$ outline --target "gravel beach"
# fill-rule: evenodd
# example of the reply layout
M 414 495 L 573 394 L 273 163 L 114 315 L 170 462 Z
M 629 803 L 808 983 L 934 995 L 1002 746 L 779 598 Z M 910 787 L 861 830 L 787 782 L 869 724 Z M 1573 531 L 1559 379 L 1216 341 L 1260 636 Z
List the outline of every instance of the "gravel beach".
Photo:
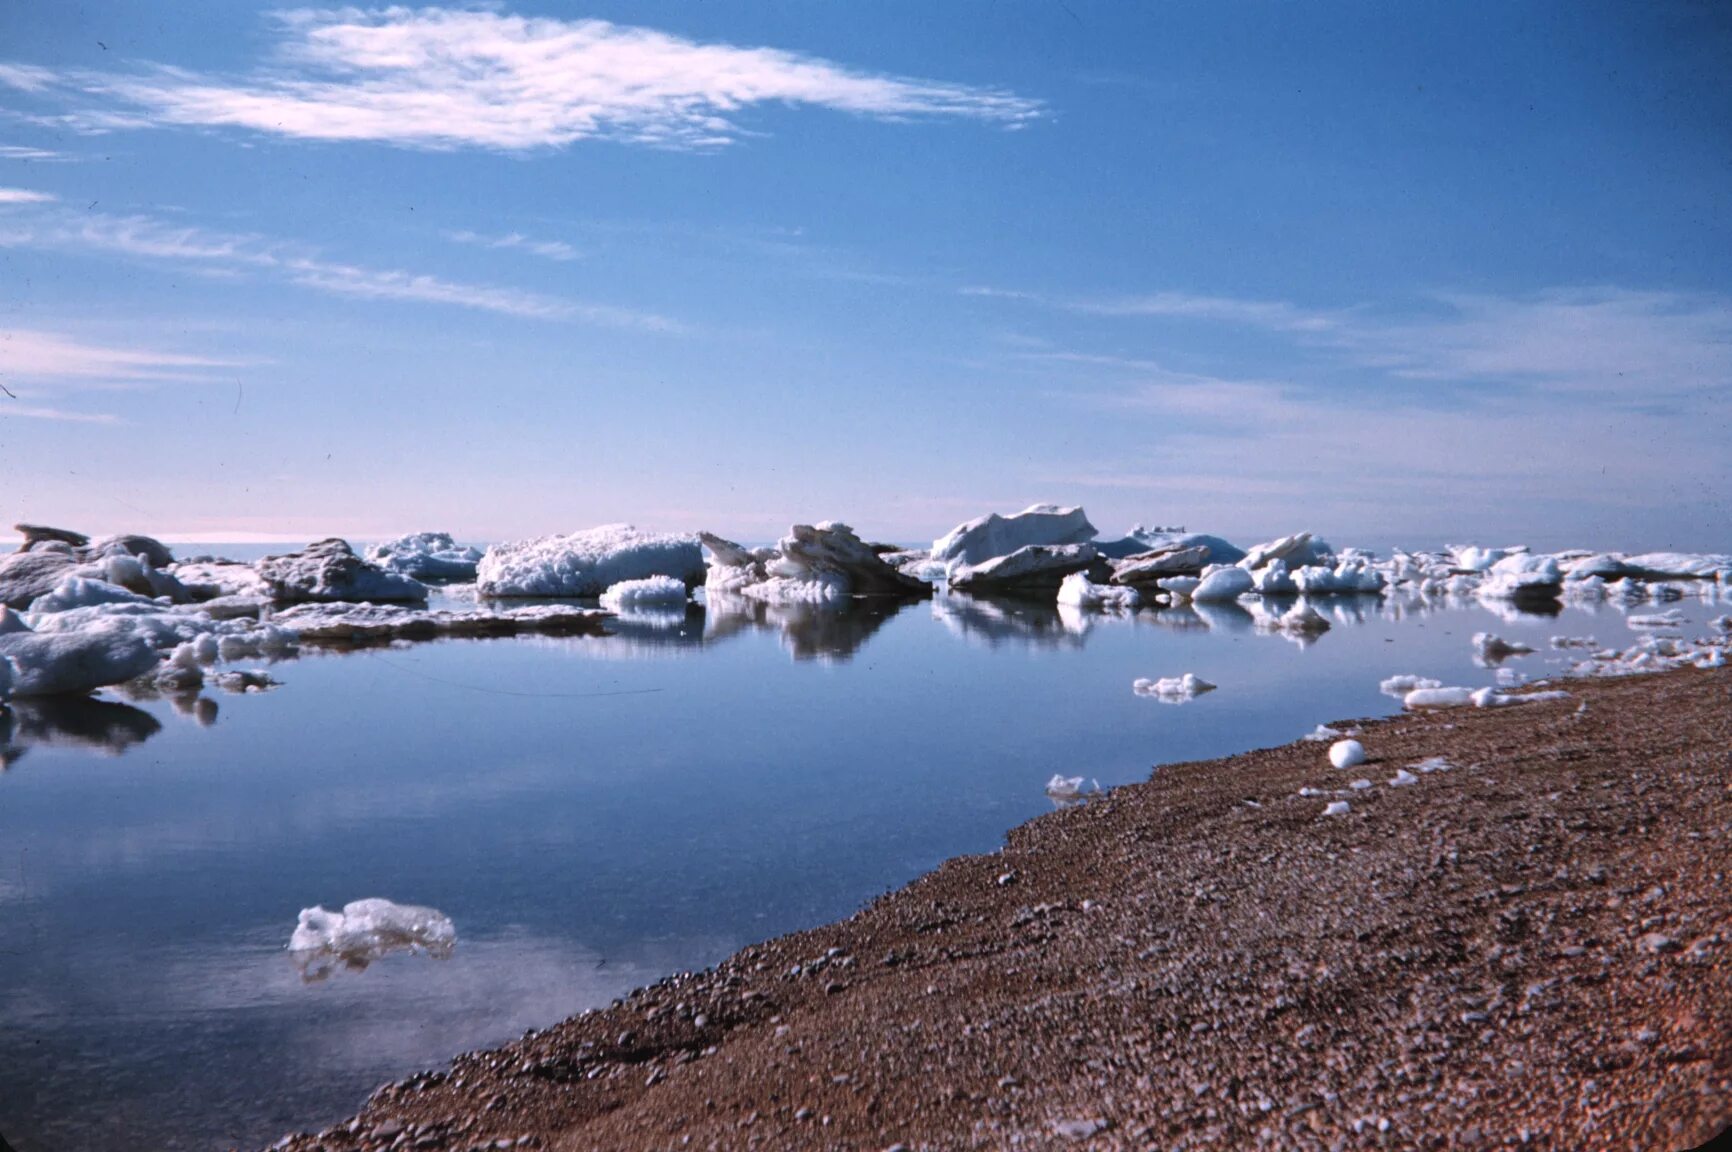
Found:
M 678 976 L 504 1047 L 379 1090 L 354 1120 L 277 1145 L 289 1149 L 538 1149 L 1389 1148 L 1689 1149 L 1732 1121 L 1732 677 L 1732 670 L 1686 671 L 1564 685 L 1569 698 L 1491 709 L 1458 708 L 1334 726 L 1360 729 L 1366 763 L 1332 769 L 1326 743 L 1302 742 L 1213 761 L 1163 765 L 1148 780 L 1015 828 L 1000 853 L 955 859 L 845 921 L 745 949 L 711 972 Z

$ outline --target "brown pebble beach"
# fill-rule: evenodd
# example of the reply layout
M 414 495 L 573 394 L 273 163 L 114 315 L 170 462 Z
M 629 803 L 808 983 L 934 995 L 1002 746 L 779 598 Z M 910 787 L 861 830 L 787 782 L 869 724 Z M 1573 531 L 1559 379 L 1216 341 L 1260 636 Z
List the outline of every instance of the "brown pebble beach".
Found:
M 673 976 L 614 1005 L 378 1091 L 354 1120 L 277 1145 L 304 1150 L 533 1148 L 578 1152 L 645 1149 L 1337 1149 L 1484 1148 L 1680 1150 L 1699 1146 L 1732 1121 L 1732 669 L 1565 683 L 1569 699 L 1490 709 L 1459 708 L 1358 723 L 1369 761 L 1344 771 L 1329 767 L 1324 743 L 1302 742 L 1206 762 L 1161 765 L 1148 780 L 1015 828 L 1000 853 L 958 858 L 838 923 L 746 948 L 711 972 Z M 1441 755 L 1453 765 L 1392 788 L 1397 771 Z M 1360 777 L 1373 787 L 1335 796 Z M 1322 815 L 1340 797 L 1350 812 Z

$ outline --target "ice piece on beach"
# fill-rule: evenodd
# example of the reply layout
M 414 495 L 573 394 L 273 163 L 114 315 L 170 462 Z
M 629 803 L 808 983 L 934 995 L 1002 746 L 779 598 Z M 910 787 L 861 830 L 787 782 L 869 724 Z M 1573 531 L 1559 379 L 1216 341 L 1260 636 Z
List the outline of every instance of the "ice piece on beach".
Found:
M 329 538 L 311 544 L 297 552 L 266 556 L 255 567 L 269 597 L 282 604 L 345 602 L 390 603 L 425 603 L 428 590 L 415 579 L 385 570 L 361 558 L 343 539 Z
M 43 633 L 23 630 L 0 635 L 0 658 L 8 658 L 13 669 L 12 695 L 17 696 L 80 694 L 141 676 L 155 667 L 159 656 L 155 646 L 129 630 L 106 627 L 95 627 L 79 631 Z
M 1387 678 L 1380 682 L 1380 693 L 1397 698 L 1404 698 L 1410 693 L 1419 689 L 1433 689 L 1442 687 L 1441 681 L 1410 674 L 1401 674 Z
M 1348 785 L 1349 789 L 1353 791 L 1363 791 L 1371 789 L 1373 785 L 1369 779 L 1356 779 Z
M 1090 580 L 1085 572 L 1075 572 L 1065 577 L 1060 586 L 1057 597 L 1058 603 L 1082 608 L 1101 609 L 1135 609 L 1140 604 L 1140 596 L 1136 588 L 1097 584 Z
M 1456 766 L 1444 756 L 1433 756 L 1408 766 L 1423 774 L 1450 771 Z
M 602 593 L 600 600 L 602 606 L 613 610 L 650 605 L 685 605 L 690 595 L 683 580 L 664 575 L 620 582 L 611 586 Z
M 1223 602 L 1235 600 L 1242 595 L 1253 590 L 1254 582 L 1251 572 L 1242 567 L 1228 566 L 1208 571 L 1191 591 L 1189 598 L 1194 602 Z
M 1329 747 L 1328 756 L 1330 762 L 1336 769 L 1344 769 L 1364 763 L 1367 757 L 1364 747 L 1358 740 L 1344 739 L 1336 742 Z
M 1311 732 L 1300 738 L 1305 741 L 1314 742 L 1333 741 L 1340 738 L 1344 735 L 1342 731 L 1320 724 Z
M 1717 647 L 1713 647 L 1700 654 L 1693 662 L 1694 666 L 1704 670 L 1724 667 L 1728 664 L 1725 651 Z
M 1405 769 L 1398 769 L 1395 776 L 1387 781 L 1389 787 L 1402 787 L 1417 783 L 1418 777 Z
M 1479 632 L 1472 637 L 1472 641 L 1476 662 L 1485 665 L 1494 665 L 1508 658 L 1532 653 L 1535 649 L 1523 643 L 1506 640 L 1496 634 L 1488 632 Z
M 437 960 L 449 957 L 458 938 L 451 919 L 434 908 L 397 904 L 385 899 L 373 898 L 349 902 L 339 913 L 317 906 L 301 910 L 287 950 L 306 981 L 326 979 L 338 966 L 359 972 L 390 953 L 420 951 Z
M 706 569 L 697 536 L 649 533 L 625 524 L 613 524 L 564 535 L 554 535 L 489 547 L 478 567 L 477 588 L 481 595 L 496 597 L 595 597 L 614 583 L 659 575 L 670 576 L 694 587 L 703 581 Z
M 1085 778 L 1080 776 L 1070 777 L 1055 773 L 1047 783 L 1045 790 L 1048 796 L 1058 800 L 1073 800 L 1083 795 Z M 1099 791 L 1098 781 L 1094 781 L 1094 790 Z
M 1344 800 L 1338 800 L 1327 805 L 1323 813 L 1324 817 L 1350 814 L 1350 804 Z
M 951 565 L 979 566 L 998 557 L 1006 557 L 1024 547 L 1080 544 L 1093 540 L 1098 534 L 1081 507 L 1066 507 L 1049 504 L 1035 504 L 1016 514 L 1005 516 L 994 513 L 965 522 L 934 542 L 930 558 Z
M 385 569 L 422 581 L 474 581 L 482 552 L 479 548 L 460 546 L 450 534 L 438 532 L 422 532 L 405 535 L 367 548 L 364 552 L 365 558 Z
M 1403 699 L 1405 708 L 1411 709 L 1459 707 L 1473 703 L 1473 690 L 1465 687 L 1454 687 L 1434 686 L 1418 688 L 1408 692 Z
M 1136 694 L 1158 698 L 1165 702 L 1180 702 L 1191 699 L 1203 693 L 1215 690 L 1217 686 L 1191 673 L 1186 673 L 1182 676 L 1157 679 L 1139 678 L 1133 682 L 1133 690 Z

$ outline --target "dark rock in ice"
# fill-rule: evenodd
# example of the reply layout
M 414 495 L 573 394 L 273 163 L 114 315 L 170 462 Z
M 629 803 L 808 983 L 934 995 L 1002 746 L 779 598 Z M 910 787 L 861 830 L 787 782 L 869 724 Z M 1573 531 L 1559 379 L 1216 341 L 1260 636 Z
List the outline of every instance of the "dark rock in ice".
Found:
M 346 602 L 394 603 L 426 603 L 428 590 L 415 579 L 385 571 L 358 556 L 346 541 L 334 538 L 318 541 L 297 552 L 265 557 L 255 567 L 271 599 L 284 604 Z
M 23 536 L 24 542 L 20 548 L 19 552 L 30 552 L 39 545 L 50 542 L 62 543 L 74 548 L 82 548 L 89 544 L 89 539 L 86 535 L 72 531 L 47 526 L 18 523 L 13 528 Z

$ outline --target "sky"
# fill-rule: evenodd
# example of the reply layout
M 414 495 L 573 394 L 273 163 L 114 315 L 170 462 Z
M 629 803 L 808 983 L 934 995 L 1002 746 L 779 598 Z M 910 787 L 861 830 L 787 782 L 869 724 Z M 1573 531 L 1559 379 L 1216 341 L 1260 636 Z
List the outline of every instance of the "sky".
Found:
M 1253 540 L 1304 528 L 1340 544 L 1531 543 L 1543 547 L 1732 549 L 1732 11 L 1709 3 L 1432 5 L 1244 3 L 663 3 L 287 9 L 208 0 L 161 5 L 0 3 L 0 519 L 203 540 L 373 539 L 423 529 L 494 541 L 618 522 L 767 541 L 795 522 L 842 519 L 876 540 L 923 541 L 973 516 L 1043 501 L 1082 505 L 1108 536 L 1141 522 Z

